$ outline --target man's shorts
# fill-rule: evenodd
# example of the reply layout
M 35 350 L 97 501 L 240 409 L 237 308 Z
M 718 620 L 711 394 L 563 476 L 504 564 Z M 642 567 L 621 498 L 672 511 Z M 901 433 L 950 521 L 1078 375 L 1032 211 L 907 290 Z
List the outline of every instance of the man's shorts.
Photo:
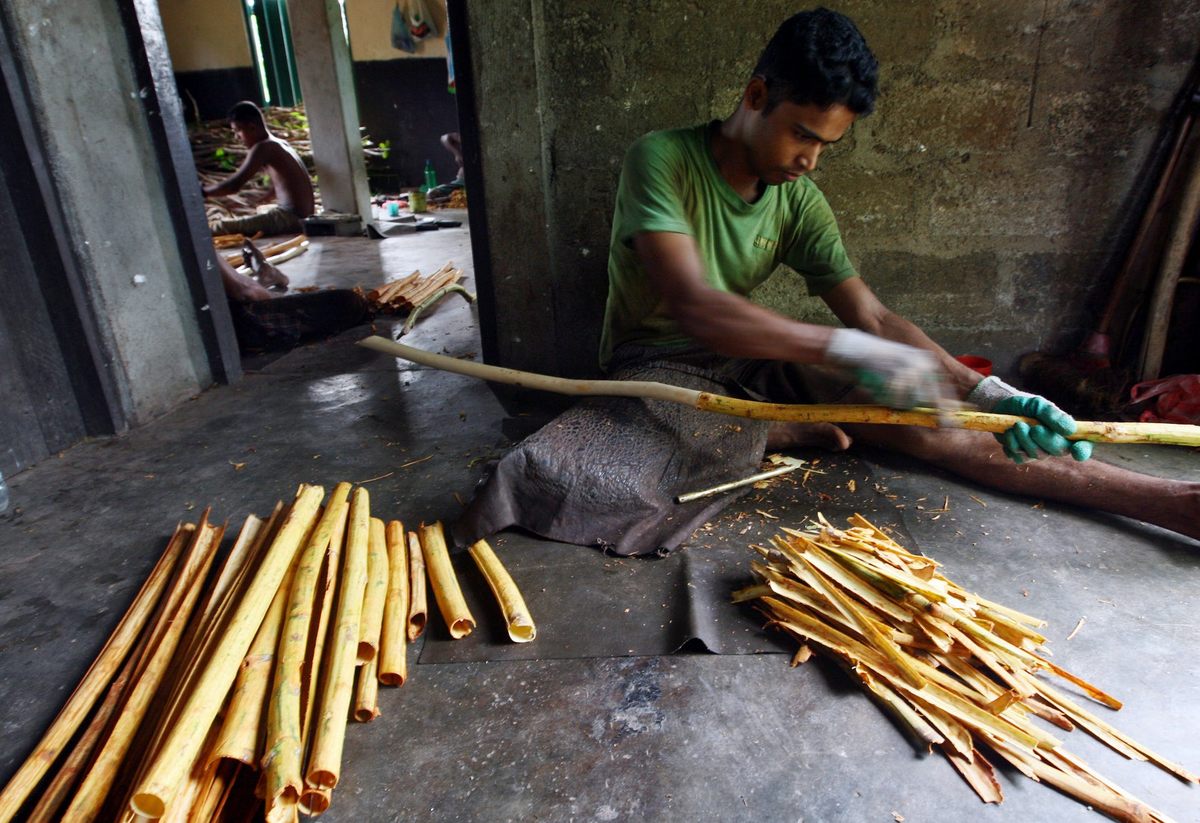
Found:
M 303 222 L 297 214 L 281 206 L 276 206 L 253 215 L 216 221 L 210 225 L 213 235 L 230 234 L 240 234 L 250 237 L 260 232 L 265 236 L 303 233 Z

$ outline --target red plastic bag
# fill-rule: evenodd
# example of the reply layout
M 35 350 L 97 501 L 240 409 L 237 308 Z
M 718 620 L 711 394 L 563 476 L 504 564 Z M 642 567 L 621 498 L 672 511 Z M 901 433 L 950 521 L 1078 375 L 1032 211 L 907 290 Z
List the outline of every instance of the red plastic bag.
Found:
M 1200 424 L 1200 374 L 1174 376 L 1136 384 L 1131 389 L 1131 405 L 1141 403 L 1157 398 L 1150 406 L 1143 410 L 1139 418 L 1140 422 L 1159 422 L 1189 424 Z

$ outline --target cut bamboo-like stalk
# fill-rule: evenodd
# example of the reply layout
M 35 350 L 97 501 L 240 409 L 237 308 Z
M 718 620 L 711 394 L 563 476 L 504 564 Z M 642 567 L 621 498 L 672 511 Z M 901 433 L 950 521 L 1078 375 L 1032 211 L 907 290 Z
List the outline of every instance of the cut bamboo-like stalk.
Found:
M 225 578 L 225 592 L 220 598 L 208 597 L 204 614 L 188 630 L 175 658 L 184 665 L 174 668 L 163 688 L 167 698 L 161 701 L 156 699 L 143 724 L 146 734 L 140 732 L 133 747 L 142 754 L 134 768 L 121 768 L 121 785 L 111 794 L 118 795 L 127 817 L 133 817 L 128 808 L 133 790 L 149 769 L 178 720 L 207 663 L 227 629 L 239 603 L 291 510 L 279 501 L 268 521 L 258 531 L 235 572 L 228 577 L 218 574 L 218 585 Z M 102 813 L 116 814 L 116 807 L 107 802 Z
M 297 555 L 292 568 L 276 593 L 238 673 L 211 757 L 215 761 L 221 759 L 229 759 L 257 768 L 259 759 L 262 754 L 266 731 L 265 726 L 271 681 L 276 665 L 276 655 L 285 618 L 289 592 L 301 556 Z
M 298 805 L 299 811 L 306 815 L 315 817 L 327 811 L 331 804 L 332 789 L 326 788 L 320 788 L 306 787 L 302 794 Z
M 217 820 L 223 820 L 222 812 L 240 770 L 244 768 L 244 764 L 233 760 L 225 759 L 212 764 L 204 791 L 189 813 L 187 819 L 188 823 L 206 823 Z
M 536 639 L 536 627 L 523 598 L 515 583 L 489 544 L 484 540 L 479 540 L 468 549 L 496 597 L 507 625 L 509 637 L 514 643 L 525 643 Z
M 241 573 L 246 563 L 253 561 L 255 548 L 263 531 L 267 526 L 267 522 L 252 514 L 247 516 L 232 546 L 222 563 L 209 590 L 206 594 L 199 611 L 202 621 L 210 620 L 224 600 L 226 595 Z
M 367 581 L 363 600 L 357 657 L 357 663 L 365 663 L 375 659 L 379 648 L 384 609 L 388 592 L 389 575 L 386 527 L 382 519 L 371 517 L 369 531 L 369 544 L 367 562 Z
M 213 770 L 208 763 L 216 762 L 212 755 L 213 747 L 220 732 L 220 724 L 215 722 L 210 728 L 202 743 L 198 748 L 196 758 L 188 765 L 183 782 L 179 788 L 171 806 L 158 823 L 187 823 L 194 809 L 206 793 L 213 776 Z
M 768 470 L 697 491 L 676 495 L 674 499 L 676 503 L 682 504 L 736 489 L 798 470 L 804 466 L 803 461 L 792 461 L 792 464 Z
M 323 563 L 336 532 L 339 541 L 346 520 L 350 483 L 339 483 L 333 490 L 317 527 L 310 536 L 299 558 L 289 591 L 269 702 L 265 752 L 262 763 L 265 775 L 266 818 L 272 822 L 293 817 L 302 786 L 303 716 L 306 708 L 302 687 L 310 640 L 316 632 L 313 622 L 315 601 L 324 601 L 324 591 L 318 592 L 318 583 Z
M 358 680 L 355 695 L 354 717 L 357 722 L 369 722 L 380 715 L 378 704 L 378 692 L 379 682 L 377 665 L 379 658 L 374 658 L 358 667 Z
M 346 724 L 351 701 L 364 589 L 366 585 L 369 536 L 369 496 L 366 489 L 359 487 L 354 490 L 351 501 L 345 553 L 336 613 L 336 628 L 330 639 L 329 665 L 322 677 L 321 703 L 314 719 L 313 740 L 305 777 L 306 787 L 335 789 L 339 776 Z
M 388 558 L 389 577 L 381 633 L 378 675 L 381 683 L 391 686 L 402 686 L 407 677 L 407 654 L 406 631 L 409 596 L 409 566 L 406 548 L 406 538 L 402 522 L 390 520 L 385 530 Z
M 166 549 L 114 631 L 85 675 L 38 744 L 0 793 L 0 821 L 7 823 L 15 816 L 105 691 L 139 637 L 165 588 L 194 528 L 181 525 L 176 530 Z
M 972 751 L 971 757 L 963 757 L 952 751 L 949 747 L 943 746 L 943 752 L 952 765 L 975 791 L 985 803 L 1000 803 L 1004 800 L 1001 788 L 995 776 L 994 770 L 988 762 L 978 752 Z
M 386 284 L 367 293 L 368 300 L 375 302 L 389 302 L 396 292 L 410 285 L 418 279 L 421 275 L 420 271 L 416 270 L 409 275 Z
M 173 672 L 169 683 L 170 697 L 165 701 L 156 701 L 155 709 L 146 719 L 156 731 L 142 751 L 145 758 L 157 750 L 183 704 L 183 697 L 216 644 L 267 550 L 277 535 L 286 515 L 283 502 L 277 502 L 269 519 L 254 531 L 253 537 L 244 543 L 246 525 L 218 574 L 212 590 L 206 597 L 198 620 L 189 627 L 177 655 L 184 665 Z
M 417 531 L 407 532 L 410 594 L 407 622 L 407 637 L 410 642 L 419 638 L 424 631 L 427 624 L 428 607 L 427 602 L 427 578 L 424 559 L 424 553 L 421 546 L 420 537 Z
M 946 739 L 891 688 L 886 682 L 870 676 L 865 676 L 863 682 L 882 705 L 901 721 L 912 737 L 919 741 L 927 751 L 933 746 L 944 743 Z
M 932 410 L 902 411 L 867 405 L 800 405 L 768 403 L 723 396 L 650 381 L 576 380 L 554 377 L 467 361 L 416 349 L 375 335 L 358 342 L 364 347 L 423 365 L 490 381 L 573 396 L 621 396 L 662 400 L 716 413 L 754 419 L 800 422 L 861 423 L 907 425 L 938 428 L 944 415 Z M 1077 421 L 1077 431 L 1067 439 L 1117 443 L 1153 443 L 1200 447 L 1200 426 L 1176 424 Z M 981 412 L 955 411 L 947 413 L 959 428 L 1000 434 L 1020 420 L 1035 426 L 1039 422 L 1030 418 Z
M 326 642 L 334 623 L 335 596 L 340 583 L 346 536 L 349 525 L 349 503 L 347 490 L 347 498 L 342 506 L 344 514 L 335 521 L 318 582 L 317 595 L 314 601 L 308 651 L 305 658 L 301 684 L 301 740 L 306 760 L 311 747 L 316 701 L 321 681 L 328 663 Z
M 212 724 L 233 683 L 239 666 L 269 606 L 315 517 L 323 495 L 323 488 L 303 484 L 283 525 L 238 604 L 184 705 L 179 718 L 172 726 L 146 774 L 140 781 L 131 801 L 131 812 L 152 818 L 163 816 L 175 794 L 187 768 L 194 760 L 205 735 Z
M 143 631 L 139 639 L 138 644 L 127 657 L 120 671 L 110 686 L 104 700 L 94 713 L 87 727 L 73 746 L 70 754 L 43 793 L 28 819 L 27 823 L 50 823 L 63 819 L 60 813 L 62 807 L 71 797 L 77 780 L 91 760 L 96 748 L 108 734 L 117 714 L 118 709 L 135 683 L 152 649 L 150 633 Z
M 181 639 L 204 587 L 205 579 L 224 532 L 224 528 L 207 525 L 207 511 L 181 564 L 152 632 L 148 658 L 118 715 L 112 730 L 77 790 L 64 815 L 64 819 L 89 823 L 97 817 L 112 787 L 114 779 L 134 741 L 134 735 L 142 722 L 149 706 L 163 683 Z
M 422 524 L 420 528 L 420 538 L 430 582 L 440 612 L 453 639 L 461 639 L 469 635 L 475 627 L 475 621 L 467 606 L 450 559 L 441 522 L 437 521 L 430 525 Z

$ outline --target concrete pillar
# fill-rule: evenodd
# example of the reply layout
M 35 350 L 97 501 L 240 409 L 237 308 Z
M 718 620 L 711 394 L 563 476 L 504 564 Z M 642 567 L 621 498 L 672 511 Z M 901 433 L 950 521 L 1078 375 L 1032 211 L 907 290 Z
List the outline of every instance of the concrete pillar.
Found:
M 53 244 L 68 270 L 69 292 L 55 296 L 79 315 L 114 429 L 139 425 L 165 412 L 209 385 L 214 378 L 196 314 L 213 307 L 198 307 L 189 286 L 171 211 L 179 190 L 169 191 L 157 158 L 155 140 L 148 123 L 151 88 L 140 84 L 120 3 L 103 0 L 79 0 L 68 5 L 47 3 L 0 3 L 0 52 L 27 95 L 29 118 L 19 129 L 4 123 L 2 140 L 24 140 L 41 181 L 42 197 L 54 205 L 50 224 L 44 227 L 43 243 Z
M 337 0 L 288 0 L 288 10 L 300 84 L 309 125 L 314 160 L 323 207 L 328 211 L 360 214 L 365 222 L 371 218 L 370 203 L 364 155 L 362 150 L 351 58 L 342 27 L 340 7 Z

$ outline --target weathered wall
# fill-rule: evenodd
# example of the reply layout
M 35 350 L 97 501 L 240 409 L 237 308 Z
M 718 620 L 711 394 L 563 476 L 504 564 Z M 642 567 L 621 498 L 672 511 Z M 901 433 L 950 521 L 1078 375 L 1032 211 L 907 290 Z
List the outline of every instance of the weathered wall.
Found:
M 1085 322 L 1103 284 L 1098 270 L 1121 223 L 1120 210 L 1192 58 L 1200 29 L 1200 4 L 1183 0 L 1053 0 L 830 1 L 828 5 L 855 18 L 881 62 L 882 95 L 875 114 L 856 125 L 845 149 L 825 158 L 814 176 L 836 209 L 853 261 L 884 300 L 957 350 L 989 354 L 1003 367 L 1016 353 L 1071 336 Z M 504 364 L 578 374 L 592 369 L 605 291 L 606 249 L 619 164 L 627 144 L 644 132 L 728 115 L 763 45 L 796 4 L 766 0 L 730 5 L 676 0 L 648 4 L 626 0 L 532 0 L 527 4 L 473 4 L 470 18 L 498 317 L 496 349 Z M 804 298 L 796 277 L 783 271 L 755 296 L 797 317 L 828 318 L 823 308 Z
M 173 67 L 176 72 L 188 72 L 253 66 L 242 9 L 243 0 L 159 0 L 159 8 L 163 26 L 170 46 Z
M 85 284 L 81 298 L 100 320 L 103 350 L 110 358 L 126 420 L 135 425 L 169 409 L 211 383 L 211 374 L 167 209 L 167 197 L 157 167 L 121 19 L 113 4 L 99 0 L 75 0 L 71 2 L 15 3 L 7 7 L 16 54 L 37 118 L 36 126 L 53 185 L 66 208 L 68 242 Z

